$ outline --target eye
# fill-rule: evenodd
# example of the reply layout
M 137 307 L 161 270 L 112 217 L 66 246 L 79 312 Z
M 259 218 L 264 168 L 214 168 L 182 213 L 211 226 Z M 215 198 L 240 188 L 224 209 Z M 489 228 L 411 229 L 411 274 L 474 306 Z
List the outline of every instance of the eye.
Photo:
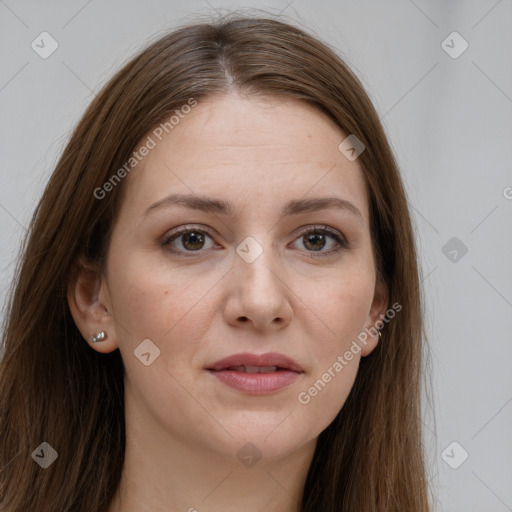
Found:
M 182 226 L 166 236 L 162 244 L 165 247 L 171 251 L 180 255 L 184 255 L 183 253 L 187 253 L 199 252 L 205 249 L 213 248 L 213 243 L 205 244 L 208 238 L 212 242 L 214 242 L 206 230 L 188 226 Z
M 302 240 L 304 246 L 309 253 L 308 256 L 317 257 L 329 256 L 349 247 L 349 244 L 341 233 L 326 226 L 315 226 L 301 233 L 301 234 L 297 240 Z M 323 249 L 331 245 L 331 249 L 324 251 Z
M 212 236 L 205 229 L 197 228 L 193 226 L 181 226 L 166 236 L 162 243 L 163 247 L 179 256 L 194 256 L 194 253 L 200 253 L 215 246 Z M 314 226 L 302 232 L 297 240 L 302 240 L 309 257 L 319 257 L 328 256 L 340 252 L 341 250 L 349 248 L 349 244 L 341 233 L 327 226 Z M 328 250 L 323 250 L 330 245 L 332 247 Z

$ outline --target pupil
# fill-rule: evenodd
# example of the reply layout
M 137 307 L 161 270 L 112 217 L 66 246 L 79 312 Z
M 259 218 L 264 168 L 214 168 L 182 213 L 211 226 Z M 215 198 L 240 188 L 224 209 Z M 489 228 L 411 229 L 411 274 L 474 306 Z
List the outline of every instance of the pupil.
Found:
M 204 237 L 199 233 L 193 232 L 191 232 L 182 236 L 183 246 L 189 249 L 200 249 L 202 244 L 204 243 Z M 189 246 L 192 245 L 192 247 Z
M 313 246 L 314 245 L 318 245 L 315 243 L 315 238 L 317 241 L 320 240 L 320 247 L 315 248 L 312 250 L 318 250 L 323 248 L 325 244 L 325 240 L 324 235 L 312 234 L 306 236 L 306 242 L 307 240 L 306 247 L 308 243 L 312 241 Z

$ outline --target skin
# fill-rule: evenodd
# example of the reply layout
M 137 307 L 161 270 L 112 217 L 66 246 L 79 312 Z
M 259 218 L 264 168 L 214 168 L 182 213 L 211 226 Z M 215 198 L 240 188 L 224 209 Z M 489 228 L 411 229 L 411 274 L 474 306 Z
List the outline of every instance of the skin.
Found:
M 230 95 L 203 99 L 146 157 L 124 181 L 125 195 L 112 234 L 104 275 L 87 264 L 68 291 L 70 310 L 85 339 L 104 329 L 109 338 L 90 347 L 104 354 L 119 348 L 125 365 L 126 456 L 121 485 L 108 512 L 163 511 L 239 511 L 242 503 L 244 511 L 297 511 L 318 435 L 330 424 L 344 404 L 354 382 L 361 357 L 367 357 L 378 343 L 378 336 L 368 338 L 366 346 L 306 405 L 298 402 L 298 394 L 309 389 L 351 345 L 361 331 L 374 325 L 387 309 L 386 291 L 376 284 L 375 263 L 371 245 L 368 198 L 362 170 L 357 160 L 349 161 L 337 148 L 346 135 L 322 113 L 293 99 Z M 304 370 L 297 381 L 283 389 L 264 396 L 252 396 L 230 388 L 206 371 L 205 366 L 238 352 L 280 352 L 297 361 Z M 193 194 L 231 202 L 234 216 L 195 210 L 176 205 L 162 206 L 144 216 L 145 209 L 172 193 Z M 278 218 L 288 200 L 334 196 L 352 202 L 362 216 L 335 207 Z M 327 225 L 348 239 L 350 246 L 333 253 L 338 243 L 327 234 L 324 241 L 309 241 L 303 234 L 315 225 Z M 193 224 L 192 231 L 207 230 L 203 245 L 181 235 L 165 247 L 162 239 L 177 227 Z M 262 247 L 263 253 L 250 264 L 237 254 L 236 247 L 249 235 Z M 150 339 L 160 350 L 160 356 L 145 367 L 133 352 L 144 339 Z M 250 442 L 263 457 L 249 468 L 239 460 L 236 453 Z

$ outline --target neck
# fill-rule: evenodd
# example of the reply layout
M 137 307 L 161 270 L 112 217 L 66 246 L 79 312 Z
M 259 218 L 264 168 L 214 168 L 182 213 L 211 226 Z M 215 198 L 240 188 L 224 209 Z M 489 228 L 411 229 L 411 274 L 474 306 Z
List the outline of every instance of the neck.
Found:
M 304 486 L 316 445 L 316 439 L 300 447 L 293 452 L 278 458 L 257 458 L 255 450 L 248 447 L 238 457 L 214 448 L 206 440 L 187 438 L 165 430 L 153 420 L 131 408 L 128 401 L 125 408 L 126 420 L 126 449 L 121 481 L 108 512 L 219 512 L 239 512 L 242 507 L 245 512 L 299 512 Z

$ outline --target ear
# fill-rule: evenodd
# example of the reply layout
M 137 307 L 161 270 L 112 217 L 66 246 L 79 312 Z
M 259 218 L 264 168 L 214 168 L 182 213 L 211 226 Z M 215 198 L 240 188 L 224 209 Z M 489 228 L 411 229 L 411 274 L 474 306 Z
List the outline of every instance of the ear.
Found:
M 102 353 L 108 353 L 118 348 L 114 319 L 111 313 L 112 309 L 105 278 L 99 271 L 96 265 L 87 262 L 81 257 L 76 264 L 76 270 L 67 290 L 67 297 L 71 314 L 77 327 L 88 344 L 96 351 Z M 104 341 L 93 343 L 90 338 L 102 331 L 106 331 L 107 336 Z
M 383 323 L 381 319 L 384 318 L 388 307 L 389 299 L 389 295 L 387 285 L 383 282 L 377 282 L 375 289 L 374 296 L 369 314 L 368 313 L 367 323 L 365 327 L 368 338 L 361 348 L 361 356 L 365 357 L 371 353 L 376 347 L 379 342 L 379 327 L 382 327 Z

